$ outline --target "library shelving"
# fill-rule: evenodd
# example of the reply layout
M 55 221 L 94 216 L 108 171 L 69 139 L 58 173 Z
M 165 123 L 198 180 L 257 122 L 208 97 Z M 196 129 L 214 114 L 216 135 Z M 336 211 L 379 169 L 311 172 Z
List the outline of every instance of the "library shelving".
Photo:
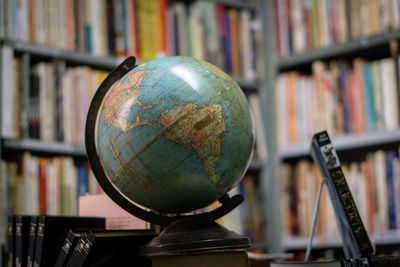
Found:
M 0 79 L 0 98 L 2 104 L 0 120 L 1 140 L 0 146 L 1 168 L 7 169 L 7 163 L 12 163 L 12 171 L 18 171 L 22 168 L 21 157 L 31 158 L 35 162 L 45 162 L 54 173 L 54 162 L 65 161 L 66 166 L 75 165 L 79 175 L 79 169 L 89 176 L 90 170 L 82 170 L 81 166 L 87 167 L 86 154 L 83 144 L 83 129 L 84 115 L 91 96 L 108 71 L 112 70 L 126 56 L 133 55 L 137 57 L 140 63 L 159 56 L 178 55 L 198 57 L 215 64 L 234 77 L 250 101 L 260 102 L 260 111 L 255 113 L 258 135 L 256 143 L 257 149 L 249 168 L 247 180 L 255 179 L 260 188 L 256 188 L 256 195 L 266 195 L 266 168 L 269 151 L 263 140 L 267 135 L 264 116 L 265 76 L 264 60 L 268 55 L 268 50 L 264 47 L 262 37 L 265 33 L 263 27 L 265 23 L 263 14 L 267 1 L 239 1 L 231 0 L 197 1 L 138 0 L 134 1 L 67 1 L 55 2 L 50 5 L 40 0 L 35 2 L 35 7 L 29 6 L 30 1 L 22 1 L 18 6 L 16 0 L 1 1 L 0 23 L 0 60 L 1 64 Z M 59 111 L 60 106 L 71 105 L 71 99 L 51 104 L 50 108 L 55 112 L 55 119 L 37 104 L 38 98 L 33 88 L 49 78 L 52 82 L 74 91 L 74 95 L 66 98 L 79 98 L 79 104 L 72 109 L 80 113 L 68 114 L 64 111 Z M 266 250 L 271 243 L 266 230 L 257 239 L 257 247 Z M 262 205 L 256 207 L 260 211 L 263 228 L 268 225 L 264 198 Z M 47 92 L 57 99 L 58 86 L 46 84 Z M 2 172 L 1 192 L 7 192 L 6 175 Z M 49 127 L 42 127 L 38 134 L 38 115 L 43 123 L 48 123 Z M 1 203 L 2 215 L 7 215 L 8 204 Z M 92 91 L 83 97 L 79 97 L 87 85 Z M 92 182 L 87 191 L 99 190 Z M 102 15 L 107 16 L 107 24 L 102 22 Z M 47 100 L 39 99 L 42 103 L 51 102 Z M 1 239 L 3 246 L 5 241 L 3 235 Z M 243 36 L 244 40 L 238 40 L 239 36 Z M 86 182 L 93 179 L 92 175 Z
M 268 145 L 275 141 L 274 154 L 275 161 L 271 161 L 267 167 L 277 169 L 274 172 L 276 179 L 273 186 L 284 195 L 285 186 L 299 182 L 302 187 L 306 181 L 295 174 L 308 168 L 304 162 L 312 162 L 309 151 L 311 137 L 306 130 L 318 131 L 326 129 L 334 131 L 332 141 L 343 161 L 350 166 L 360 169 L 364 160 L 372 154 L 377 153 L 381 154 L 388 153 L 398 160 L 398 147 L 400 143 L 399 123 L 397 117 L 399 93 L 398 81 L 399 79 L 398 46 L 400 39 L 399 23 L 400 17 L 396 16 L 379 17 L 400 10 L 398 5 L 390 7 L 395 2 L 376 1 L 383 14 L 374 9 L 372 2 L 364 1 L 298 1 L 287 1 L 275 1 L 271 6 L 275 11 L 269 21 L 272 25 L 267 43 L 276 53 L 265 63 L 271 67 L 267 74 L 274 81 L 267 90 L 268 96 L 276 101 L 273 112 L 275 117 L 268 120 L 268 125 L 274 125 L 278 132 L 267 137 Z M 303 92 L 324 93 L 325 100 L 317 99 L 325 107 L 350 107 L 347 112 L 352 113 L 355 103 L 341 102 L 337 99 L 346 94 L 343 88 L 348 88 L 338 70 L 347 70 L 353 78 L 353 87 L 357 87 L 362 94 L 358 95 L 364 115 L 363 130 L 345 127 L 355 123 L 350 118 L 342 116 L 340 120 L 330 118 L 332 124 L 321 124 L 314 128 L 302 125 L 303 129 L 281 127 L 282 119 L 293 122 L 291 115 L 303 112 L 299 106 L 309 106 L 303 95 L 303 99 L 288 100 L 284 109 L 279 97 L 286 97 L 293 92 L 299 95 Z M 393 113 L 386 121 L 396 117 L 394 126 L 367 127 L 368 106 L 376 95 L 368 100 L 368 92 L 374 91 L 378 96 L 387 87 L 392 87 L 392 96 L 387 98 L 395 101 L 393 106 L 387 101 L 380 104 Z M 275 228 L 281 237 L 280 249 L 290 251 L 305 251 L 308 238 L 297 233 L 287 233 L 285 226 L 285 209 L 277 209 L 278 213 L 273 213 L 283 225 Z M 369 233 L 376 244 L 379 252 L 380 247 L 394 247 L 400 243 L 397 226 L 393 226 Z M 341 247 L 341 239 L 337 236 L 317 236 L 313 246 L 317 249 L 336 249 Z M 339 8 L 346 9 L 344 23 L 336 21 Z M 306 124 L 310 119 L 301 115 L 293 120 L 295 124 Z M 377 201 L 385 202 L 386 208 L 392 200 L 381 200 L 388 197 L 389 193 L 383 196 L 378 193 L 372 197 L 381 197 Z M 377 77 L 388 73 L 394 74 L 392 79 Z M 285 139 L 290 133 L 302 131 L 300 135 Z M 380 64 L 389 64 L 391 69 L 380 70 Z M 343 40 L 337 37 L 344 28 L 346 33 Z M 282 88 L 289 88 L 290 84 L 293 88 L 282 94 Z M 392 82 L 379 85 L 378 79 Z M 297 193 L 297 199 L 305 196 L 301 193 Z M 397 168 L 393 179 L 398 180 Z M 317 109 L 312 111 L 317 115 L 321 110 Z M 283 176 L 289 176 L 288 181 L 284 181 Z M 388 179 L 386 172 L 381 179 Z M 374 120 L 382 119 L 374 114 Z M 353 179 L 354 174 L 349 173 L 349 178 Z M 367 72 L 375 68 L 376 73 Z M 389 156 L 385 154 L 384 159 L 389 160 Z M 361 5 L 356 10 L 353 5 Z M 345 119 L 349 124 L 344 127 Z M 314 8 L 319 11 L 312 14 Z M 375 105 L 372 112 L 377 112 Z M 298 205 L 296 209 L 304 209 Z M 301 24 L 296 25 L 300 18 Z M 289 175 L 288 168 L 293 172 Z M 323 17 L 324 12 L 329 15 Z

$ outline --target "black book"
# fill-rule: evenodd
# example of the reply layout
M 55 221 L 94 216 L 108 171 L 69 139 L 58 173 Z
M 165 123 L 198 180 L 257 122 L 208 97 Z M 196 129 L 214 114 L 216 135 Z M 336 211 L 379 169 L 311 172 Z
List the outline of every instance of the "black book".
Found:
M 312 139 L 311 151 L 311 155 L 327 183 L 329 193 L 335 212 L 340 232 L 343 240 L 343 244 L 347 246 L 347 250 L 351 258 L 364 258 L 373 255 L 375 251 L 367 232 L 362 221 L 356 205 L 347 183 L 337 154 L 326 131 L 322 131 L 314 135 Z
M 349 253 L 350 258 L 364 258 L 373 255 L 375 251 L 370 240 L 359 213 L 347 183 L 337 154 L 326 131 L 322 131 L 314 135 L 312 139 L 311 152 L 311 156 L 316 163 L 322 175 L 326 181 L 331 200 L 334 207 L 335 213 L 340 231 L 342 236 L 343 245 L 347 245 L 343 248 Z
M 8 260 L 8 266 L 11 267 L 15 267 L 15 242 L 15 216 L 11 215 L 9 215 L 8 218 L 7 236 L 7 240 Z
M 151 266 L 151 262 L 150 259 L 144 256 L 140 256 L 140 249 L 156 236 L 152 230 L 109 230 L 111 231 L 93 232 L 92 231 L 83 233 L 75 247 L 67 266 L 71 267 L 94 266 L 125 266 L 128 262 L 130 266 Z
M 28 246 L 27 263 L 26 267 L 32 267 L 33 265 L 33 260 L 35 253 L 36 236 L 37 228 L 37 224 L 38 216 L 32 216 L 31 219 L 30 223 L 30 227 L 28 241 Z
M 15 238 L 16 246 L 16 265 L 17 267 L 22 266 L 27 266 L 28 252 L 29 241 L 31 222 L 32 216 L 24 215 L 15 215 L 15 232 L 16 240 Z
M 62 216 L 47 216 L 43 215 L 38 218 L 37 235 L 35 245 L 34 267 L 54 266 L 56 259 L 61 248 L 70 229 L 86 229 L 105 230 L 105 218 L 95 217 Z
M 54 266 L 57 267 L 62 267 L 66 266 L 78 240 L 81 235 L 81 233 L 72 231 L 73 230 L 69 230 L 69 231 L 62 247 L 58 255 L 56 262 Z
M 375 250 L 365 228 L 347 183 L 336 151 L 331 142 L 327 132 L 323 131 L 313 135 L 311 150 L 311 156 L 316 163 L 320 171 L 326 182 L 337 220 L 340 232 L 342 236 L 344 248 L 344 251 L 347 245 L 347 248 L 350 258 L 341 261 L 342 266 L 371 266 L 375 267 L 382 266 L 388 267 L 395 266 L 400 266 L 400 257 L 396 256 L 374 256 Z
M 115 25 L 114 20 L 115 22 L 114 13 L 114 2 L 116 2 L 112 0 L 108 0 L 106 1 L 107 11 L 107 34 L 109 55 L 117 55 L 116 51 L 115 36 Z
M 30 82 L 29 101 L 29 111 L 28 115 L 29 133 L 29 137 L 32 138 L 36 139 L 40 139 L 40 119 L 39 104 L 40 106 L 39 100 L 40 84 L 40 80 L 39 76 L 35 74 L 31 74 L 30 78 Z

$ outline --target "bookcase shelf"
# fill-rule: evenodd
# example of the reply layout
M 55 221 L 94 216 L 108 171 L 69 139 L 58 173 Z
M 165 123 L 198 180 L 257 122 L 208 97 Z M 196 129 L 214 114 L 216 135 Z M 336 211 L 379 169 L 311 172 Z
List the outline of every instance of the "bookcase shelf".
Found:
M 310 134 L 297 124 L 312 125 L 299 120 L 301 111 L 298 104 L 303 103 L 303 107 L 308 107 L 306 98 L 312 94 L 331 89 L 337 94 L 319 106 L 321 110 L 307 109 L 319 115 L 323 114 L 323 106 L 330 101 L 336 101 L 333 107 L 340 109 L 340 103 L 337 99 L 349 100 L 350 88 L 358 87 L 361 91 L 366 92 L 365 87 L 373 90 L 371 84 L 374 80 L 374 89 L 383 94 L 388 87 L 393 87 L 395 92 L 390 99 L 398 98 L 398 89 L 399 44 L 400 40 L 399 17 L 385 24 L 382 19 L 387 18 L 381 10 L 387 10 L 388 14 L 398 9 L 390 4 L 386 7 L 380 6 L 379 12 L 371 8 L 371 3 L 363 1 L 338 1 L 334 3 L 328 0 L 304 5 L 292 2 L 288 4 L 284 1 L 271 1 L 278 5 L 269 4 L 276 10 L 267 20 L 272 29 L 265 37 L 266 48 L 275 53 L 270 57 L 265 57 L 266 66 L 271 66 L 266 72 L 267 77 L 272 80 L 272 84 L 268 84 L 267 97 L 275 100 L 273 114 L 266 122 L 270 125 L 275 125 L 279 129 L 267 138 L 271 160 L 267 167 L 273 169 L 269 182 L 274 185 L 274 190 L 280 190 L 277 198 L 282 197 L 282 201 L 286 201 L 290 195 L 290 203 L 297 203 L 294 207 L 276 208 L 275 219 L 271 219 L 275 224 L 275 231 L 282 237 L 281 250 L 306 251 L 308 239 L 304 233 L 308 226 L 300 229 L 288 227 L 291 214 L 296 217 L 294 221 L 298 227 L 300 219 L 307 223 L 303 216 L 311 216 L 314 206 L 308 207 L 307 214 L 299 209 L 305 208 L 304 202 L 297 194 L 314 194 L 311 187 L 305 187 L 303 183 L 314 183 L 315 174 L 309 150 L 311 142 L 303 137 Z M 400 140 L 400 131 L 399 124 L 388 127 L 374 128 L 375 132 L 362 132 L 367 129 L 354 130 L 350 127 L 355 133 L 337 136 L 332 135 L 344 132 L 339 122 L 330 124 L 319 125 L 313 129 L 331 129 L 332 143 L 350 172 L 346 177 L 353 186 L 361 188 L 360 180 L 354 182 L 354 177 L 366 177 L 362 167 L 373 166 L 383 166 L 385 172 L 373 174 L 371 179 L 389 180 L 390 156 L 397 157 Z M 369 233 L 376 246 L 398 246 L 400 242 L 400 230 L 386 230 L 394 227 L 385 226 L 381 228 L 373 228 L 377 233 Z M 341 247 L 340 236 L 325 238 L 316 235 L 313 247 L 322 250 Z M 382 101 L 384 107 L 393 111 L 387 113 L 397 115 L 398 104 L 390 105 L 391 101 Z M 332 234 L 332 226 L 321 225 L 320 231 L 326 235 Z M 394 82 L 390 81 L 383 86 L 378 83 L 379 79 L 386 81 L 391 80 L 384 78 L 390 72 L 394 78 Z M 382 193 L 378 200 L 375 193 L 374 202 L 387 201 L 387 196 Z M 336 9 L 336 21 L 327 14 Z M 362 196 L 361 189 L 352 193 L 362 200 Z M 389 72 L 384 70 L 390 64 L 385 65 L 389 60 L 393 67 Z M 367 68 L 379 70 L 368 76 Z M 302 95 L 301 89 L 313 91 L 307 95 Z M 316 116 L 309 120 L 316 124 L 320 122 Z M 373 161 L 377 157 L 383 159 L 381 165 Z M 347 74 L 356 76 L 350 84 Z M 364 93 L 356 99 L 366 102 Z M 301 140 L 301 143 L 289 144 L 290 140 Z M 302 131 L 300 136 L 294 137 L 296 130 Z M 359 208 L 364 209 L 367 204 L 360 202 Z M 305 237 L 287 237 L 296 233 Z M 338 10 L 345 11 L 339 20 Z M 376 217 L 389 217 L 385 212 Z M 289 101 L 288 93 L 292 93 L 293 101 Z M 359 3 L 359 9 L 353 8 L 355 3 Z M 352 126 L 356 124 L 353 120 L 348 120 Z M 292 129 L 288 126 L 290 122 L 295 125 Z M 295 113 L 294 120 L 287 119 Z M 348 101 L 346 108 L 353 107 Z M 376 12 L 376 18 L 372 18 L 371 14 Z M 375 183 L 372 190 L 378 190 Z M 282 103 L 287 103 L 286 107 L 282 108 Z M 326 117 L 320 121 L 327 122 Z M 362 112 L 367 113 L 364 106 Z M 327 84 L 322 85 L 321 79 Z M 374 105 L 374 111 L 379 109 Z M 285 223 L 282 218 L 288 219 Z M 295 10 L 297 6 L 301 11 Z
M 355 134 L 350 134 L 343 136 L 332 138 L 332 142 L 334 145 L 337 151 L 351 150 L 366 147 L 378 146 L 393 143 L 400 142 L 400 130 L 390 130 L 392 131 L 387 131 L 367 133 Z M 306 157 L 310 156 L 309 150 L 310 142 L 307 143 L 290 145 L 279 149 L 279 157 L 283 160 Z
M 276 66 L 279 72 L 296 67 L 302 65 L 310 64 L 316 60 L 323 60 L 346 56 L 352 53 L 374 48 L 380 46 L 388 44 L 392 40 L 400 40 L 400 31 L 392 31 L 381 34 L 373 36 L 363 38 L 346 43 L 338 44 L 329 47 L 317 49 L 311 51 L 282 58 L 277 59 L 277 63 Z
M 101 57 L 92 55 L 87 53 L 73 52 L 66 51 L 61 49 L 47 46 L 34 44 L 18 41 L 13 41 L 7 40 L 0 43 L 3 45 L 7 45 L 13 48 L 15 52 L 26 53 L 43 58 L 57 59 L 67 61 L 67 62 L 79 65 L 87 65 L 92 67 L 110 70 L 117 66 L 117 59 L 114 57 Z
M 235 8 L 243 8 L 255 11 L 257 9 L 258 5 L 255 1 L 250 0 L 250 1 L 229 0 L 207 0 L 210 1 L 215 2 L 215 3 L 230 7 Z
M 379 233 L 374 233 L 370 234 L 370 238 L 376 246 L 386 246 L 397 245 L 400 241 L 400 230 L 390 230 L 390 231 Z M 315 237 L 313 241 L 313 248 L 318 249 L 327 249 L 342 248 L 342 242 L 340 236 L 333 236 L 331 237 Z M 308 241 L 308 237 L 285 237 L 283 243 L 283 245 L 286 250 L 292 251 L 299 250 L 303 250 L 307 245 Z
M 39 140 L 31 139 L 2 139 L 2 145 L 3 149 L 8 150 L 27 151 L 49 155 L 61 155 L 77 157 L 86 157 L 86 152 L 84 147 L 74 146 L 74 145 L 61 142 L 48 142 Z

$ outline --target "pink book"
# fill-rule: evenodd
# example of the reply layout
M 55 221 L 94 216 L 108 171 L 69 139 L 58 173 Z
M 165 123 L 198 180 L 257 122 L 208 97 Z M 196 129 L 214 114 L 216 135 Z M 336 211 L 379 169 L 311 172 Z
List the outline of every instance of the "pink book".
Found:
M 79 216 L 89 216 L 106 217 L 106 229 L 146 229 L 146 222 L 132 215 L 120 207 L 115 203 L 105 194 L 98 194 L 96 195 L 91 195 L 83 196 L 79 197 Z

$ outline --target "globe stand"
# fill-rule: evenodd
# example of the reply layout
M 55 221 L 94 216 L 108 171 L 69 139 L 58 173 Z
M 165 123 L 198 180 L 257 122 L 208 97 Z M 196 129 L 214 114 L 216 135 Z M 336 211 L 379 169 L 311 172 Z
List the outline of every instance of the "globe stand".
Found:
M 106 77 L 96 92 L 90 105 L 86 122 L 85 135 L 85 143 L 88 159 L 93 172 L 97 180 L 104 191 L 114 202 L 131 214 L 141 219 L 154 224 L 165 226 L 166 228 L 144 248 L 144 254 L 151 254 L 206 250 L 224 249 L 231 248 L 244 248 L 250 246 L 250 239 L 230 231 L 216 223 L 215 220 L 227 214 L 239 205 L 243 200 L 243 196 L 237 194 L 230 198 L 227 194 L 219 200 L 222 205 L 210 212 L 192 215 L 187 215 L 169 216 L 148 211 L 139 207 L 118 190 L 105 173 L 98 155 L 95 142 L 95 131 L 96 127 L 97 113 L 101 106 L 104 98 L 111 86 L 129 71 L 135 67 L 136 61 L 134 57 L 128 57 Z
M 144 247 L 144 255 L 152 254 L 176 252 L 183 252 L 220 249 L 241 248 L 250 247 L 250 241 L 248 237 L 242 236 L 234 232 L 229 230 L 215 222 L 211 220 L 192 218 L 186 218 L 178 220 L 167 227 L 155 238 Z

